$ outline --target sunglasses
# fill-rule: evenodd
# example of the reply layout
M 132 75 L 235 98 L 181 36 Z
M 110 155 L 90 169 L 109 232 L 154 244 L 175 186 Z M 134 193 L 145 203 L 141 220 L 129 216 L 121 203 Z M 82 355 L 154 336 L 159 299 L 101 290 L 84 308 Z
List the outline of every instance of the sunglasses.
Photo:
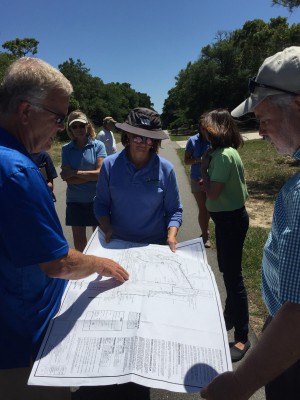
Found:
M 40 104 L 33 104 L 31 103 L 33 106 L 41 109 L 52 114 L 56 115 L 57 118 L 55 120 L 56 124 L 61 125 L 65 123 L 67 116 L 68 115 L 60 114 L 49 109 Z
M 287 90 L 276 88 L 276 87 L 261 83 L 260 83 L 255 80 L 257 76 L 253 76 L 255 77 L 249 78 L 248 87 L 249 90 L 251 94 L 254 93 L 256 87 L 262 87 L 260 88 L 270 89 L 278 91 L 292 95 L 299 95 L 299 93 L 292 92 Z
M 137 135 L 133 135 L 133 142 L 139 144 L 144 143 L 150 146 L 152 146 L 154 142 L 154 139 L 147 137 L 145 137 Z
M 84 129 L 86 126 L 86 124 L 80 123 L 78 124 L 74 124 L 70 125 L 70 128 L 73 130 L 80 129 Z

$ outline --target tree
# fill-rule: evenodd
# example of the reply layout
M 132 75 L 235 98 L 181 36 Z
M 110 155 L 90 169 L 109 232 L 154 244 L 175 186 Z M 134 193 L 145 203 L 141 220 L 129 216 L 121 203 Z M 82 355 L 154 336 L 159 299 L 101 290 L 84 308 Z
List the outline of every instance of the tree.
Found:
M 88 72 L 90 71 L 79 58 L 75 61 L 71 58 L 58 66 L 59 70 L 69 79 L 73 86 L 74 92 L 71 99 L 70 106 L 70 111 L 74 110 L 73 106 L 75 105 L 83 111 L 97 124 L 101 121 L 102 115 L 106 110 L 105 107 L 105 101 L 103 101 L 104 85 L 103 81 L 99 77 L 94 77 Z
M 92 121 L 98 126 L 102 125 L 102 119 L 110 114 L 114 119 L 122 121 L 127 115 L 129 110 L 138 106 L 151 107 L 152 105 L 150 97 L 144 93 L 136 92 L 129 83 L 114 83 L 104 84 L 102 80 L 98 77 L 94 77 L 90 74 L 89 70 L 81 60 L 77 59 L 76 62 L 70 57 L 69 60 L 58 66 L 59 70 L 69 79 L 73 86 L 74 92 L 71 98 L 70 105 L 70 111 L 78 108 L 85 112 Z
M 196 124 L 201 114 L 206 111 L 219 107 L 232 109 L 249 95 L 247 86 L 248 78 L 255 75 L 265 58 L 291 45 L 300 46 L 300 24 L 288 25 L 286 17 L 271 18 L 269 23 L 256 19 L 245 23 L 242 28 L 232 32 L 218 32 L 215 43 L 203 47 L 199 58 L 195 63 L 188 63 L 186 68 L 180 71 L 176 79 L 175 87 L 170 90 L 164 104 L 162 116 L 164 127 L 177 127 Z
M 300 6 L 300 0 L 273 0 L 272 3 L 274 5 L 280 5 L 289 8 L 289 11 L 293 12 L 293 9 L 299 6 Z
M 16 57 L 11 54 L 5 53 L 1 53 L 0 56 L 0 82 L 1 82 L 4 76 L 5 72 L 7 68 L 16 58 Z
M 33 55 L 37 53 L 37 47 L 39 43 L 36 39 L 32 38 L 26 38 L 22 39 L 16 38 L 15 40 L 7 41 L 2 45 L 3 48 L 10 51 L 12 54 L 18 58 L 23 57 L 29 54 Z

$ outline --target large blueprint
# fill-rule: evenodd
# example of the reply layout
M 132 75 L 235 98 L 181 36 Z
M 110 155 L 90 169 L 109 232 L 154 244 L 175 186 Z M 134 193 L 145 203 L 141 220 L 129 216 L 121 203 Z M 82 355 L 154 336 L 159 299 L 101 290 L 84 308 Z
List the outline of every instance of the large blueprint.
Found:
M 108 244 L 104 242 L 102 232 L 96 230 L 86 248 L 85 253 L 111 258 L 121 264 L 130 273 L 130 280 L 122 284 L 111 278 L 104 278 L 96 274 L 84 280 L 69 282 L 64 294 L 59 312 L 51 322 L 30 376 L 29 385 L 65 386 L 106 385 L 129 382 L 133 382 L 146 386 L 180 392 L 189 392 L 198 391 L 218 374 L 232 369 L 227 337 L 218 290 L 212 271 L 207 262 L 205 250 L 201 238 L 179 244 L 176 253 L 172 253 L 168 246 L 144 245 L 115 240 Z

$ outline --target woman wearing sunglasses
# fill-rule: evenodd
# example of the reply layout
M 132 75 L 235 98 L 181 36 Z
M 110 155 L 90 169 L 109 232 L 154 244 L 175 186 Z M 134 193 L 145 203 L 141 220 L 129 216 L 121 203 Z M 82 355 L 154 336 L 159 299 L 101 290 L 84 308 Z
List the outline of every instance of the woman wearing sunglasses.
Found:
M 174 169 L 171 163 L 157 154 L 162 140 L 169 137 L 161 128 L 160 116 L 155 111 L 145 108 L 136 108 L 131 110 L 124 123 L 117 123 L 116 127 L 122 131 L 121 141 L 125 148 L 121 151 L 108 157 L 104 161 L 99 175 L 94 206 L 95 214 L 108 242 L 113 238 L 142 243 L 161 244 L 168 244 L 173 252 L 177 245 L 176 235 L 182 221 L 182 207 Z
M 90 226 L 96 229 L 98 223 L 95 217 L 93 209 L 93 200 L 95 196 L 97 180 L 102 163 L 107 154 L 103 143 L 95 139 L 96 134 L 92 124 L 84 113 L 78 110 L 70 113 L 67 122 L 67 132 L 72 141 L 62 147 L 62 169 L 61 176 L 67 183 L 67 194 L 66 221 L 66 225 L 72 227 L 74 247 L 82 253 L 87 243 L 86 227 Z

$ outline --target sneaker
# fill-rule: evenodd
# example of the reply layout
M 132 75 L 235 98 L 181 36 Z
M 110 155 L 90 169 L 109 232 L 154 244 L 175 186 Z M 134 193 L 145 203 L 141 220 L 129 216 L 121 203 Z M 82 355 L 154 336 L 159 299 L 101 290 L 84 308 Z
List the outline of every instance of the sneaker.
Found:
M 205 248 L 211 248 L 211 243 L 209 239 L 207 239 L 204 243 Z
M 211 244 L 210 240 L 208 236 L 206 237 L 202 235 L 200 237 L 202 238 L 205 248 L 211 248 Z

